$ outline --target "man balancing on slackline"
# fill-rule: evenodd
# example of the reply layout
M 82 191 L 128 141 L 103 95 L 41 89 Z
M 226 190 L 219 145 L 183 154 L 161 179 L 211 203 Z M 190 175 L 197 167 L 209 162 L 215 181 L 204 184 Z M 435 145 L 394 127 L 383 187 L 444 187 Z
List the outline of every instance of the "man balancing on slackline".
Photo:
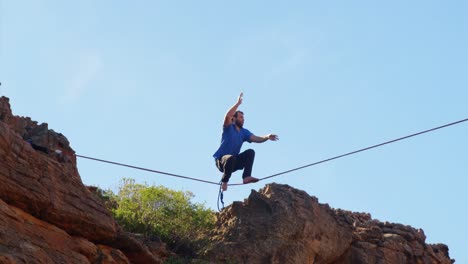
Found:
M 241 153 L 240 152 L 242 145 L 244 141 L 259 143 L 262 143 L 268 140 L 274 141 L 278 140 L 278 136 L 274 134 L 270 134 L 258 137 L 243 127 L 244 123 L 244 113 L 237 110 L 243 99 L 243 93 L 241 93 L 237 99 L 237 103 L 230 108 L 225 115 L 224 120 L 221 144 L 219 148 L 213 156 L 215 158 L 217 167 L 223 174 L 221 187 L 223 191 L 227 191 L 228 182 L 233 172 L 239 170 L 244 169 L 242 177 L 243 177 L 243 184 L 258 182 L 259 180 L 251 175 L 255 154 L 254 149 L 249 149 Z

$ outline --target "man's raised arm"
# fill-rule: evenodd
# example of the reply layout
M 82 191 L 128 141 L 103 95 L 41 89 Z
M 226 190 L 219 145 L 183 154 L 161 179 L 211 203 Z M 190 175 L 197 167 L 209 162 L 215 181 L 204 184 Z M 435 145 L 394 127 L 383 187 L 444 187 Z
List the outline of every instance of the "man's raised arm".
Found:
M 236 104 L 231 107 L 227 112 L 225 116 L 224 121 L 223 127 L 225 127 L 229 126 L 232 122 L 232 118 L 235 113 L 237 110 L 237 109 L 242 102 L 243 93 L 241 93 L 238 98 Z

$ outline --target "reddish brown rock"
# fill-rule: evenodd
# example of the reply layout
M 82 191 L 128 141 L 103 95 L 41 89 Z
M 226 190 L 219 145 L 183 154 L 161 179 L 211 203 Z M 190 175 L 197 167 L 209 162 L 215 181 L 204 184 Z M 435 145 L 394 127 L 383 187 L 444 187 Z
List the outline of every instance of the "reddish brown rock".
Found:
M 61 229 L 46 222 L 40 220 L 15 207 L 7 205 L 3 200 L 0 200 L 0 263 L 88 263 L 130 263 L 127 258 L 121 251 L 102 245 L 96 245 L 83 238 L 71 236 Z
M 71 163 L 63 163 L 39 151 L 35 150 L 4 123 L 0 121 L 0 183 L 0 198 L 9 204 L 17 207 L 40 219 L 56 225 L 71 234 L 85 237 L 93 241 L 109 241 L 115 238 L 117 230 L 116 222 L 101 202 L 88 191 L 82 183 L 75 165 Z
M 340 264 L 372 264 L 376 263 L 389 264 L 411 263 L 418 264 L 448 264 L 454 262 L 449 257 L 447 245 L 429 245 L 425 243 L 425 236 L 422 230 L 398 224 L 384 223 L 372 219 L 370 214 L 331 209 L 328 205 L 318 203 L 318 199 L 310 196 L 304 192 L 285 185 L 269 184 L 258 192 L 254 191 L 243 203 L 237 202 L 223 210 L 218 216 L 218 222 L 212 238 L 213 246 L 205 255 L 214 263 L 223 262 L 246 263 L 319 263 Z
M 66 137 L 60 133 L 57 133 L 53 130 L 49 130 L 47 123 L 38 124 L 38 122 L 32 120 L 28 117 L 24 117 L 14 116 L 12 113 L 8 98 L 4 97 L 0 97 L 0 120 L 7 125 L 16 134 L 29 143 L 33 148 L 42 152 L 58 160 L 63 162 L 67 161 L 76 164 L 76 158 L 73 150 L 70 146 L 70 144 Z
M 352 264 L 353 263 L 401 263 L 430 264 L 435 263 L 446 264 L 450 264 L 454 262 L 449 256 L 447 246 L 442 244 L 432 245 L 425 243 L 426 237 L 423 230 L 399 224 L 389 223 L 383 223 L 373 219 L 367 214 L 354 213 L 341 210 L 335 210 L 336 215 L 353 226 L 353 242 L 347 251 L 336 263 Z

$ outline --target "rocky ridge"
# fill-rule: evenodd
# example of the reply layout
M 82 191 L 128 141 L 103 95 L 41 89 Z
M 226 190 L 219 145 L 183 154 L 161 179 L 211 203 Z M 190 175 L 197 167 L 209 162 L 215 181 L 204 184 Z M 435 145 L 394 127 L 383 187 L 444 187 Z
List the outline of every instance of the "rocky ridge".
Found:
M 273 183 L 267 185 L 258 192 L 253 190 L 248 198 L 243 202 L 235 202 L 220 213 L 218 217 L 217 228 L 212 236 L 213 247 L 205 254 L 216 263 L 228 262 L 241 263 L 287 263 L 372 264 L 376 263 L 387 264 L 407 263 L 422 264 L 450 264 L 454 262 L 449 256 L 447 246 L 442 244 L 430 245 L 425 243 L 426 237 L 422 229 L 416 229 L 409 226 L 379 221 L 371 218 L 370 214 L 352 212 L 339 209 L 332 209 L 326 204 L 320 204 L 317 198 L 309 195 L 305 192 L 288 186 Z

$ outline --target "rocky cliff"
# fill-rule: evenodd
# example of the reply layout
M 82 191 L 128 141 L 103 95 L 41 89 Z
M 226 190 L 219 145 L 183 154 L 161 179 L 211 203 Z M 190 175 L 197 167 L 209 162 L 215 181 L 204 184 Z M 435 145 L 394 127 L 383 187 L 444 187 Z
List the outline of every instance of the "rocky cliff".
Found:
M 76 159 L 67 139 L 62 135 L 48 129 L 47 123 L 39 124 L 29 118 L 13 116 L 8 98 L 2 97 L 0 103 L 0 263 L 163 263 L 162 258 L 151 251 L 158 251 L 157 246 L 146 245 L 130 234 L 123 232 L 100 200 L 83 185 L 76 166 Z
M 49 129 L 47 124 L 39 124 L 29 118 L 13 116 L 8 98 L 1 97 L 0 105 L 0 263 L 163 263 L 169 253 L 162 244 L 149 242 L 122 230 L 99 198 L 83 184 L 79 175 L 73 150 L 64 136 Z M 331 264 L 372 263 L 390 264 L 405 263 L 453 263 L 448 254 L 448 247 L 444 245 L 429 245 L 425 243 L 425 236 L 422 230 L 398 224 L 384 223 L 372 219 L 369 214 L 351 212 L 333 209 L 304 192 L 285 185 L 269 184 L 258 192 L 254 191 L 244 202 L 235 202 L 217 215 L 217 227 L 210 236 L 212 244 L 202 257 L 212 263 L 327 263 Z

